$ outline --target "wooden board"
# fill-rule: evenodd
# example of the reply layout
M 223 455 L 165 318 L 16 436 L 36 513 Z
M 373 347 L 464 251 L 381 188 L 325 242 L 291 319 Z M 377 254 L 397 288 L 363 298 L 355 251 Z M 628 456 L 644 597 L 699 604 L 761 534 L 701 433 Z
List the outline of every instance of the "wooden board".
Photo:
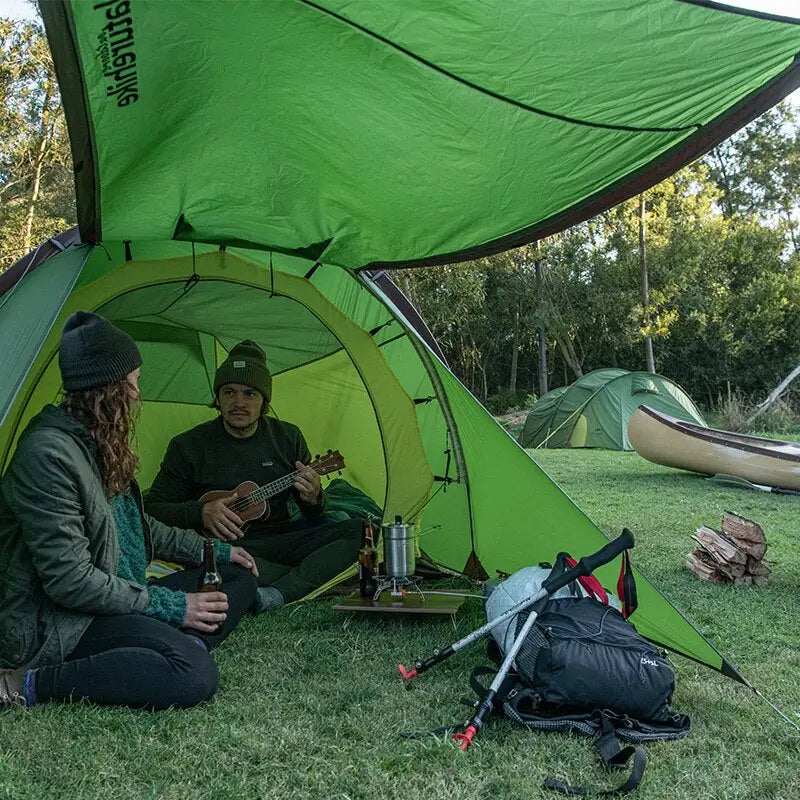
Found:
M 333 606 L 334 610 L 386 613 L 439 614 L 455 614 L 466 598 L 458 595 L 428 594 L 422 596 L 416 592 L 409 592 L 404 598 L 391 596 L 389 592 L 385 591 L 374 601 L 362 597 L 356 592 L 343 598 Z

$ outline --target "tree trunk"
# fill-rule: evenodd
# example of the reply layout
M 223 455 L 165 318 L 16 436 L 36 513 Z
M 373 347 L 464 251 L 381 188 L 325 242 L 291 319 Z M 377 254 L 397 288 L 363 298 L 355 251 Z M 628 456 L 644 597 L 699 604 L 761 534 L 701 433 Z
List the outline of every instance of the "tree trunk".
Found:
M 518 370 L 519 346 L 519 324 L 520 312 L 518 307 L 515 311 L 512 338 L 512 350 L 511 367 L 509 383 L 509 389 L 511 394 L 516 395 L 517 376 Z
M 22 254 L 30 252 L 34 216 L 39 194 L 42 170 L 50 136 L 48 129 L 49 121 L 48 109 L 52 91 L 52 81 L 48 79 L 45 88 L 39 139 L 34 160 L 34 169 L 30 192 L 28 196 L 26 212 L 23 228 L 22 243 Z
M 568 351 L 570 355 L 573 370 L 577 378 L 583 377 L 582 365 L 576 354 L 573 343 L 572 338 L 568 335 L 565 340 Z
M 546 347 L 546 337 L 544 327 L 538 327 L 538 388 L 539 398 L 548 392 L 547 352 Z M 540 319 L 543 319 L 543 308 L 544 304 L 542 270 L 540 260 L 537 258 L 534 262 L 536 282 L 537 300 L 540 313 Z
M 571 369 L 577 379 L 583 376 L 583 373 L 574 350 L 571 340 L 568 336 L 563 336 L 559 335 L 557 338 L 558 345 L 564 359 L 565 365 Z
M 723 185 L 722 199 L 725 209 L 723 215 L 729 219 L 733 217 L 733 209 L 731 201 L 731 193 L 730 182 L 725 165 L 724 161 L 718 149 L 714 147 L 713 154 L 717 161 L 721 176 Z
M 539 398 L 549 391 L 548 384 L 547 344 L 544 329 L 538 329 L 538 378 Z
M 644 194 L 640 194 L 639 199 L 639 243 L 641 274 L 641 287 L 644 323 L 647 333 L 644 340 L 645 350 L 646 369 L 651 373 L 655 373 L 652 339 L 649 332 L 651 322 L 649 308 L 649 287 L 645 243 L 645 201 Z
M 482 385 L 481 392 L 481 400 L 484 402 L 488 399 L 488 383 L 486 369 L 484 364 L 477 365 L 481 375 L 481 381 Z
M 798 244 L 796 233 L 796 226 L 793 219 L 791 209 L 782 209 L 785 216 L 789 232 L 790 240 L 792 244 L 795 254 L 800 254 L 800 244 Z
M 412 304 L 416 306 L 408 274 L 405 271 L 402 278 L 403 291 L 405 295 Z

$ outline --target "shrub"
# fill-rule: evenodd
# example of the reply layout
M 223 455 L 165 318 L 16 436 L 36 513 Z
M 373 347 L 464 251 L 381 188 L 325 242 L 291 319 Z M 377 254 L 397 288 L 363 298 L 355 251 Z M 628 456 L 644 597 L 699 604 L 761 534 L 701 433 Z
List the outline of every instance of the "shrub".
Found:
M 746 432 L 761 431 L 768 431 L 778 433 L 787 433 L 796 431 L 800 423 L 800 419 L 789 403 L 779 399 L 773 406 L 758 415 Z
M 739 430 L 746 420 L 753 404 L 737 389 L 725 395 L 718 395 L 717 402 L 712 405 L 709 415 L 709 424 L 713 427 L 725 430 L 734 431 Z
M 497 392 L 487 397 L 485 402 L 485 406 L 490 413 L 494 415 L 498 415 L 518 411 L 522 408 L 522 398 L 516 392 L 512 392 L 509 388 L 504 388 Z
M 800 411 L 795 397 L 790 394 L 776 401 L 771 407 L 759 414 L 751 424 L 746 426 L 746 422 L 755 409 L 755 403 L 747 399 L 740 391 L 736 390 L 726 396 L 720 395 L 708 415 L 710 426 L 726 430 L 755 434 L 767 431 L 775 433 L 797 432 L 800 427 Z

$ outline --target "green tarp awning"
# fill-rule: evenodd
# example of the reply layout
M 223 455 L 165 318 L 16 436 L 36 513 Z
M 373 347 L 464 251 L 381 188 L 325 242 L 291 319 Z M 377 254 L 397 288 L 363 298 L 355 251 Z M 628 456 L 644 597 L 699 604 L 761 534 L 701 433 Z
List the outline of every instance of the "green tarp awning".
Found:
M 49 1 L 42 9 L 59 77 L 75 158 L 80 229 L 84 240 L 182 240 L 248 244 L 353 268 L 375 263 L 451 261 L 505 249 L 576 223 L 662 179 L 725 137 L 800 85 L 800 24 L 734 11 L 714 4 L 673 0 L 505 0 L 501 4 L 474 0 L 221 0 Z

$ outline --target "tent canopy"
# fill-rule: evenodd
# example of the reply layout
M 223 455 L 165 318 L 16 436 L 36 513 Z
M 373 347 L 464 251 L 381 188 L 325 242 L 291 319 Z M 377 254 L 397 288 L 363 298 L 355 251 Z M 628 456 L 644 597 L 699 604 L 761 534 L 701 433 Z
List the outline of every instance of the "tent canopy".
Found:
M 664 376 L 647 372 L 630 372 L 623 369 L 607 368 L 593 371 L 583 376 L 570 385 L 552 390 L 539 399 L 527 417 L 519 438 L 520 444 L 529 448 L 596 447 L 619 450 L 633 450 L 627 431 L 628 421 L 639 405 L 647 405 L 682 420 L 705 426 L 706 422 L 692 400 L 680 386 Z
M 198 3 L 194 0 L 102 0 L 95 2 L 48 1 L 41 4 L 66 110 L 76 170 L 80 230 L 84 241 L 188 240 L 254 246 L 352 268 L 373 264 L 446 263 L 498 252 L 570 226 L 654 184 L 704 152 L 800 85 L 800 25 L 790 20 L 738 11 L 714 3 L 673 0 L 506 0 L 496 5 L 479 0 L 232 0 Z

